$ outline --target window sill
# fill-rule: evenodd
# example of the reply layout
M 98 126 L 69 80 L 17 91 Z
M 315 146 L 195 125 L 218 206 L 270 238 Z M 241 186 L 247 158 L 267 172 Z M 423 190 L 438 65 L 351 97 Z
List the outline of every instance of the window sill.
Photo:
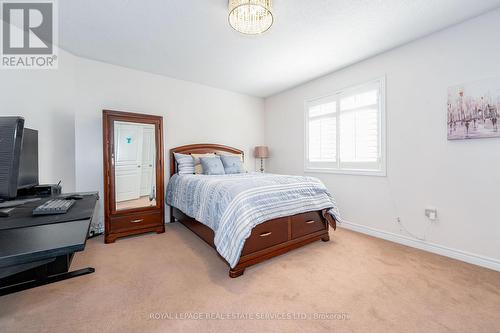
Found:
M 318 173 L 333 174 L 348 175 L 371 176 L 382 177 L 386 177 L 387 175 L 385 170 L 373 170 L 351 169 L 342 169 L 320 168 L 307 168 L 307 166 L 304 170 L 305 173 Z

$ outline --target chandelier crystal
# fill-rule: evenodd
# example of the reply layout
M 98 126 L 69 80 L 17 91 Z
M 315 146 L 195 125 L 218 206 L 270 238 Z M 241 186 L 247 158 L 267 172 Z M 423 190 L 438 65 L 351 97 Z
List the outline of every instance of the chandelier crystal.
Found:
M 229 22 L 232 28 L 241 33 L 251 35 L 260 34 L 268 30 L 272 26 L 274 19 L 272 11 L 272 0 L 229 0 Z

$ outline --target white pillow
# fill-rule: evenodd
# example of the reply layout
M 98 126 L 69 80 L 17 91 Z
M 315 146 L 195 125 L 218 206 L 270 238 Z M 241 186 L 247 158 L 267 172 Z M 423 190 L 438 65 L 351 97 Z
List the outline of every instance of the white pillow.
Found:
M 215 156 L 215 153 L 208 153 L 204 154 L 191 154 L 194 164 L 194 173 L 197 174 L 203 174 L 203 169 L 201 164 L 200 157 L 211 157 Z
M 177 173 L 180 174 L 194 174 L 195 170 L 193 158 L 189 155 L 177 153 L 174 153 L 175 159 L 177 163 Z

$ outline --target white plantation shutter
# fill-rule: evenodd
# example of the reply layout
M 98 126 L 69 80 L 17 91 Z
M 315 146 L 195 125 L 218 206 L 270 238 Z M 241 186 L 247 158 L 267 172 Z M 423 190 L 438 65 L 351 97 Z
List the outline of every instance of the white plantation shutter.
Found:
M 340 101 L 340 151 L 341 155 L 340 159 L 341 167 L 359 169 L 377 169 L 379 166 L 379 127 L 379 89 L 372 89 L 355 93 L 342 97 Z
M 317 119 L 309 121 L 309 130 L 311 134 L 309 144 L 309 158 L 311 161 L 322 162 L 320 161 L 333 162 L 336 160 L 336 118 L 331 117 L 329 118 Z
M 337 101 L 325 101 L 318 104 L 311 105 L 308 110 L 308 131 L 309 135 L 308 142 L 308 161 L 318 167 L 331 167 L 337 163 L 337 114 Z
M 382 97 L 383 79 L 365 85 L 340 92 L 336 94 L 307 103 L 306 112 L 306 171 L 328 171 L 350 173 L 385 174 L 385 160 L 383 144 L 383 125 L 384 113 Z

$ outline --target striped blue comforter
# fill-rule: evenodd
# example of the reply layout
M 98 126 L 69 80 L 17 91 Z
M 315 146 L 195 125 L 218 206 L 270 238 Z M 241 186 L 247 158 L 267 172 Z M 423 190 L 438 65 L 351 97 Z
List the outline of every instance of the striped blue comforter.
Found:
M 217 250 L 223 258 L 225 258 L 232 268 L 238 263 L 245 241 L 250 235 L 252 230 L 255 226 L 268 220 L 315 210 L 329 209 L 329 213 L 339 222 L 340 218 L 335 201 L 321 181 L 312 177 L 294 176 L 254 173 L 227 175 L 174 175 L 170 180 L 167 187 L 166 200 L 167 204 L 176 207 L 189 216 L 211 228 L 215 234 L 214 242 Z

